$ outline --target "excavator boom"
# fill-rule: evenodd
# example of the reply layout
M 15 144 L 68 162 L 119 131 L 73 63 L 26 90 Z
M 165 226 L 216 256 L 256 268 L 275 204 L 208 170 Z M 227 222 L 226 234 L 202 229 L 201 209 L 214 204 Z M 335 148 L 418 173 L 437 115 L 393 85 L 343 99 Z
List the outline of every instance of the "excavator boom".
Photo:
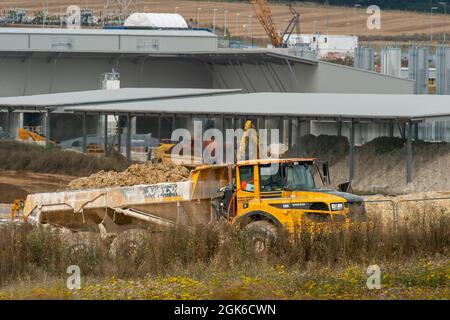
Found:
M 285 30 L 281 37 L 278 32 L 272 16 L 272 12 L 270 7 L 266 0 L 250 0 L 254 11 L 261 24 L 265 30 L 270 40 L 272 45 L 276 48 L 287 47 L 288 42 L 291 35 L 293 31 L 298 25 L 300 20 L 300 16 L 298 12 L 291 6 L 289 6 L 291 12 L 293 17 L 288 25 Z
M 276 27 L 273 21 L 271 9 L 266 0 L 250 0 L 254 11 L 261 24 L 265 30 L 271 42 L 274 47 L 280 47 L 282 44 L 282 40 L 276 29 Z

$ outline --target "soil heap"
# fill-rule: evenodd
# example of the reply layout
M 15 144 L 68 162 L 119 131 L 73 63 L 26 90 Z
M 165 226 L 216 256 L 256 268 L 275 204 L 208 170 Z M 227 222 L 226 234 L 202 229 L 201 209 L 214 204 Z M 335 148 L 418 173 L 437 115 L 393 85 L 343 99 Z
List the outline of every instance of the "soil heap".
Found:
M 74 180 L 70 182 L 67 188 L 69 190 L 86 189 L 110 187 L 125 186 L 130 186 L 144 184 L 152 184 L 168 182 L 176 182 L 185 181 L 189 178 L 190 172 L 188 169 L 183 166 L 170 164 L 165 164 L 161 163 L 155 164 L 149 162 L 144 164 L 133 164 L 123 172 L 109 171 L 101 171 L 92 175 Z

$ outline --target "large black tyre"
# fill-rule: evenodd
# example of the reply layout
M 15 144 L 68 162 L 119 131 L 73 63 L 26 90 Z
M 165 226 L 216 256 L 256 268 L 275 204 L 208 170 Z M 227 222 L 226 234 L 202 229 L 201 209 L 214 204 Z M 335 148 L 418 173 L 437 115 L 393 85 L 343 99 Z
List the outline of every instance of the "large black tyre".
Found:
M 245 226 L 244 230 L 248 235 L 250 239 L 251 248 L 257 253 L 263 253 L 267 251 L 270 246 L 274 243 L 278 235 L 278 230 L 276 226 L 272 223 L 268 221 L 262 220 L 257 220 L 259 221 L 254 221 Z

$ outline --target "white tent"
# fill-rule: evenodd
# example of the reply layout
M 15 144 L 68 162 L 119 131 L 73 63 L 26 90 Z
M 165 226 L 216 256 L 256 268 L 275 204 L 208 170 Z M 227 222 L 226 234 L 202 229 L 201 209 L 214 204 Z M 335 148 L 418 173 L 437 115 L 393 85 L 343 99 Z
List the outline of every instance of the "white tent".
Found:
M 164 29 L 188 29 L 188 26 L 185 20 L 182 16 L 178 14 L 156 13 L 134 13 L 128 17 L 124 23 L 124 27 L 141 28 Z

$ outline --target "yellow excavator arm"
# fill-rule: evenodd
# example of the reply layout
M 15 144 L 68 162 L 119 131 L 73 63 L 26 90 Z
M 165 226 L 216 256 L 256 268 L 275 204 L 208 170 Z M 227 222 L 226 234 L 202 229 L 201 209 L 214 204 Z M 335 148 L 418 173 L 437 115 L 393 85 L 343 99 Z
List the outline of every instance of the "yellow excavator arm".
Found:
M 300 15 L 290 4 L 289 8 L 293 16 L 290 22 L 284 31 L 283 35 L 280 35 L 275 24 L 273 20 L 271 8 L 270 7 L 266 0 L 250 0 L 251 4 L 256 15 L 267 34 L 272 45 L 276 48 L 288 47 L 287 46 L 294 29 L 298 28 L 297 33 L 300 33 L 299 29 Z
M 44 142 L 46 141 L 46 138 L 43 136 L 37 133 L 23 128 L 19 128 L 19 139 L 25 141 Z M 49 142 L 54 145 L 56 144 L 56 142 L 51 140 Z
M 273 46 L 277 48 L 282 45 L 282 40 L 277 30 L 274 21 L 273 23 L 272 13 L 271 9 L 266 0 L 250 0 L 254 11 L 261 24 L 265 30 Z
M 257 147 L 256 148 L 257 158 L 259 158 L 260 148 L 258 136 L 256 132 L 257 131 L 250 131 L 253 130 L 251 129 L 256 130 L 251 120 L 247 120 L 245 124 L 242 137 L 240 142 L 239 145 L 236 156 L 236 160 L 237 162 L 245 160 L 246 151 L 248 147 L 249 145 L 250 147 L 250 141 L 252 141 L 252 144 Z

